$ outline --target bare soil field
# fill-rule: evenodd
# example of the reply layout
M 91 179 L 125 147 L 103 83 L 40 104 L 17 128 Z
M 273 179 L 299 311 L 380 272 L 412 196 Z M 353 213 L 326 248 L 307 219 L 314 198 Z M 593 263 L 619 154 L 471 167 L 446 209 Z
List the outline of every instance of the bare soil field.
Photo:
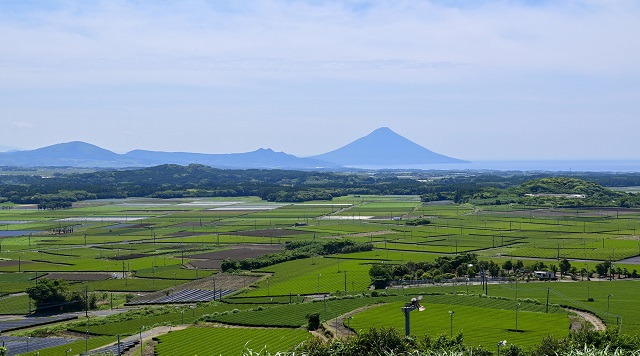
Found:
M 182 237 L 197 236 L 206 235 L 210 235 L 213 233 L 205 232 L 193 232 L 185 231 L 181 231 L 179 232 L 173 233 L 165 235 L 165 236 L 170 237 Z
M 111 260 L 128 260 L 145 257 L 149 255 L 146 254 L 136 253 L 137 254 L 133 254 L 116 256 L 109 258 Z
M 29 261 L 24 261 L 18 262 L 20 261 L 11 260 L 9 261 L 0 261 L 0 267 L 10 267 L 19 265 L 21 263 L 21 264 L 30 263 Z
M 107 280 L 112 278 L 112 273 L 48 273 L 45 277 L 49 279 L 60 279 L 70 281 L 94 281 Z
M 128 213 L 179 213 L 189 211 L 186 209 L 149 209 L 147 210 L 140 209 L 136 210 L 125 210 L 121 212 Z
M 193 222 L 185 222 L 173 225 L 171 226 L 176 227 L 192 227 L 201 226 L 200 222 L 196 221 L 191 221 Z M 201 225 L 205 225 L 204 223 Z
M 283 250 L 283 245 L 239 245 L 235 247 L 227 250 L 190 255 L 187 257 L 192 258 L 206 260 L 217 260 L 221 261 L 225 259 L 240 260 L 247 258 L 254 258 Z
M 191 266 L 191 267 L 205 270 L 214 269 L 219 269 L 221 268 L 222 260 L 195 260 L 197 261 L 192 261 L 187 264 Z
M 242 236 L 261 237 L 278 237 L 291 236 L 303 234 L 307 232 L 295 230 L 279 229 L 262 229 L 260 230 L 252 230 L 233 232 L 225 233 L 228 235 Z

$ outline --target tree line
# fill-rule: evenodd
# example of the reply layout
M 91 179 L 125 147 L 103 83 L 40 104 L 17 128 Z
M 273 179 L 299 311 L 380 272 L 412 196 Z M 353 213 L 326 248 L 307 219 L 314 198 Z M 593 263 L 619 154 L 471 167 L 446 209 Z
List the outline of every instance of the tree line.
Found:
M 169 164 L 142 169 L 104 170 L 88 173 L 55 174 L 51 178 L 32 175 L 0 175 L 0 203 L 37 204 L 43 209 L 56 209 L 68 207 L 72 202 L 93 199 L 140 197 L 170 198 L 258 196 L 264 200 L 278 202 L 299 202 L 315 200 L 330 200 L 335 197 L 350 195 L 420 195 L 424 201 L 451 200 L 457 203 L 492 204 L 516 203 L 521 204 L 544 204 L 558 206 L 607 206 L 640 207 L 640 196 L 602 188 L 601 184 L 627 185 L 640 184 L 640 174 L 629 173 L 623 174 L 591 173 L 571 174 L 565 177 L 555 173 L 535 174 L 512 172 L 505 174 L 490 173 L 425 171 L 401 172 L 386 171 L 366 172 L 330 172 L 257 169 L 239 170 L 218 169 L 196 164 L 185 166 Z M 567 192 L 586 195 L 586 199 L 565 199 L 547 196 L 529 197 L 525 195 L 529 192 Z
M 325 241 L 293 241 L 285 245 L 285 251 L 269 254 L 255 258 L 249 258 L 241 260 L 235 260 L 227 259 L 222 262 L 221 267 L 222 272 L 233 272 L 241 270 L 249 271 L 269 266 L 288 261 L 313 257 L 314 256 L 323 256 L 335 254 L 352 253 L 366 251 L 372 251 L 373 245 L 369 243 L 360 243 L 347 239 L 336 239 Z

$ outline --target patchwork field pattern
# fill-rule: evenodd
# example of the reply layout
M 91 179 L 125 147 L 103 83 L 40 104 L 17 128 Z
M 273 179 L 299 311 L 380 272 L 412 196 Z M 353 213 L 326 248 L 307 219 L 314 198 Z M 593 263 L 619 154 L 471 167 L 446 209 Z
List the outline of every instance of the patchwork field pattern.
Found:
M 495 340 L 507 339 L 521 346 L 533 345 L 546 335 L 563 336 L 568 332 L 569 318 L 555 304 L 588 310 L 610 325 L 621 324 L 623 332 L 640 333 L 640 309 L 635 305 L 640 281 L 622 277 L 640 269 L 640 265 L 624 262 L 627 258 L 640 256 L 640 211 L 636 209 L 561 209 L 512 205 L 484 206 L 445 204 L 422 204 L 418 196 L 347 196 L 324 202 L 297 204 L 267 204 L 254 197 L 226 199 L 136 199 L 82 202 L 67 210 L 0 209 L 0 229 L 12 233 L 0 237 L 0 314 L 31 313 L 33 306 L 25 295 L 20 293 L 43 278 L 68 280 L 70 290 L 102 295 L 101 308 L 111 308 L 109 297 L 116 299 L 116 307 L 133 297 L 180 303 L 196 303 L 196 299 L 180 301 L 182 289 L 235 291 L 222 297 L 230 304 L 172 308 L 170 312 L 89 326 L 91 335 L 113 335 L 138 333 L 142 326 L 190 324 L 202 316 L 219 323 L 248 327 L 302 328 L 307 322 L 306 314 L 318 312 L 325 321 L 363 307 L 373 307 L 354 316 L 349 323 L 355 331 L 375 326 L 404 328 L 400 306 L 412 296 L 424 295 L 428 311 L 412 313 L 414 335 L 448 333 L 462 331 L 467 342 L 494 347 Z M 504 262 L 522 260 L 527 267 L 538 261 L 554 267 L 567 258 L 577 270 L 593 271 L 597 264 L 610 260 L 618 271 L 614 281 L 575 275 L 574 281 L 548 282 L 491 283 L 486 291 L 461 279 L 453 283 L 395 286 L 381 292 L 394 296 L 371 297 L 369 269 L 373 263 L 397 264 L 435 260 L 441 256 L 474 253 L 501 266 Z M 309 336 L 302 330 L 274 330 L 231 328 L 193 328 L 159 337 L 158 355 L 171 355 L 181 340 L 199 340 L 215 336 L 229 345 L 194 344 L 215 354 L 237 354 L 249 339 L 258 341 L 246 345 L 254 350 L 282 350 L 294 347 Z M 373 245 L 373 251 L 306 258 L 268 266 L 252 272 L 245 282 L 240 274 L 233 288 L 223 286 L 224 275 L 218 271 L 224 259 L 241 260 L 281 252 L 290 241 L 328 241 L 341 238 Z M 518 332 L 514 330 L 516 298 L 523 304 L 518 313 Z M 428 224 L 413 226 L 405 223 L 416 218 L 428 220 Z M 80 350 L 86 346 L 75 340 L 69 347 Z M 72 326 L 71 331 L 84 333 L 86 326 Z M 91 345 L 98 345 L 101 336 L 91 336 Z M 500 299 L 470 296 L 484 293 Z M 551 306 L 546 314 L 547 295 Z M 449 309 L 455 312 L 451 323 Z M 282 343 L 264 343 L 282 339 Z M 60 348 L 39 351 L 46 353 Z

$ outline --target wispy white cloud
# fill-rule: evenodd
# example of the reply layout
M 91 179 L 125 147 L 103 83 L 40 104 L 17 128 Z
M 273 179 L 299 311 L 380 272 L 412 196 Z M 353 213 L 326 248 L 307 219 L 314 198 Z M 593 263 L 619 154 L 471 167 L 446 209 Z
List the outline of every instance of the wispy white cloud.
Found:
M 568 71 L 586 73 L 618 73 L 638 70 L 640 40 L 636 34 L 640 32 L 640 5 L 634 1 L 591 1 L 543 2 L 533 7 L 529 2 L 500 1 L 483 2 L 471 7 L 455 7 L 444 1 L 372 1 L 356 7 L 355 3 L 263 0 L 230 4 L 223 7 L 209 1 L 155 2 L 104 1 L 84 3 L 60 2 L 57 7 L 40 10 L 37 6 L 19 9 L 21 16 L 1 18 L 0 29 L 7 44 L 0 47 L 0 74 L 11 81 L 4 85 L 36 85 L 49 81 L 61 84 L 69 83 L 126 82 L 206 83 L 275 76 L 284 79 L 324 76 L 360 79 L 372 74 L 381 79 L 401 82 L 407 81 L 465 77 L 469 74 L 467 66 L 451 71 L 451 64 L 473 64 L 477 70 Z M 294 71 L 295 75 L 282 77 L 282 71 Z M 389 69 L 392 73 L 375 73 Z
M 10 123 L 10 127 L 11 127 L 15 129 L 30 129 L 35 128 L 35 125 L 27 122 L 20 122 L 14 121 Z

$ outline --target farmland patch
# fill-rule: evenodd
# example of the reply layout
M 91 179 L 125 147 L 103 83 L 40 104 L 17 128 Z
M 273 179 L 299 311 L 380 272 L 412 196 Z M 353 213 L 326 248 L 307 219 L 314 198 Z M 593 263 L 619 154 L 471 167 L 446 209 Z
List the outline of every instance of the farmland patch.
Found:
M 70 281 L 96 281 L 112 279 L 113 277 L 113 273 L 48 273 L 45 277 L 49 279 L 55 280 L 60 279 Z
M 57 222 L 116 222 L 121 223 L 119 222 L 135 221 L 150 218 L 150 216 L 78 216 L 76 217 L 72 217 L 55 220 Z
M 141 223 L 139 224 L 133 224 L 121 223 L 114 225 L 108 227 L 111 229 L 127 229 L 125 228 L 132 229 L 136 229 L 147 228 L 154 225 L 150 224 Z
M 226 250 L 190 255 L 187 257 L 198 259 L 221 260 L 227 259 L 238 260 L 249 258 L 254 258 L 283 250 L 282 245 L 239 245 L 239 247 Z
M 225 210 L 230 211 L 258 211 L 271 210 L 275 209 L 289 205 L 290 204 L 279 204 L 273 203 L 275 204 L 239 204 L 232 206 L 228 206 L 210 209 L 208 210 L 215 211 Z
M 220 269 L 222 265 L 223 260 L 195 260 L 188 263 L 188 264 L 194 268 L 203 269 Z
M 134 253 L 134 254 L 123 255 L 119 255 L 111 257 L 108 259 L 115 260 L 129 260 L 133 259 L 142 258 L 148 256 L 147 254 L 138 253 Z
M 179 354 L 188 355 L 202 354 L 207 355 L 228 355 L 255 354 L 274 354 L 278 351 L 293 349 L 299 344 L 312 336 L 304 330 L 293 330 L 245 328 L 204 328 L 198 327 L 174 332 L 158 337 L 159 342 L 155 350 L 158 356 Z
M 227 232 L 226 235 L 242 236 L 261 237 L 278 237 L 291 236 L 303 234 L 308 233 L 304 231 L 295 230 L 279 229 L 263 229 L 261 230 L 251 230 L 232 232 Z
M 12 260 L 8 260 L 6 261 L 0 261 L 0 268 L 3 267 L 11 267 L 20 265 L 20 264 L 24 265 L 25 264 L 32 263 L 29 261 L 20 261 Z
M 211 235 L 211 233 L 209 232 L 198 232 L 190 231 L 192 232 L 186 231 L 180 231 L 178 232 L 167 234 L 164 236 L 171 237 L 183 237 L 194 236 Z
M 240 204 L 243 202 L 234 201 L 226 202 L 222 201 L 218 202 L 198 201 L 193 201 L 195 202 L 181 203 L 176 205 L 181 206 L 191 206 L 198 207 L 219 206 L 224 206 Z
M 43 231 L 33 230 L 3 230 L 5 231 L 0 231 L 0 237 L 9 237 L 24 236 L 28 235 L 41 233 Z

